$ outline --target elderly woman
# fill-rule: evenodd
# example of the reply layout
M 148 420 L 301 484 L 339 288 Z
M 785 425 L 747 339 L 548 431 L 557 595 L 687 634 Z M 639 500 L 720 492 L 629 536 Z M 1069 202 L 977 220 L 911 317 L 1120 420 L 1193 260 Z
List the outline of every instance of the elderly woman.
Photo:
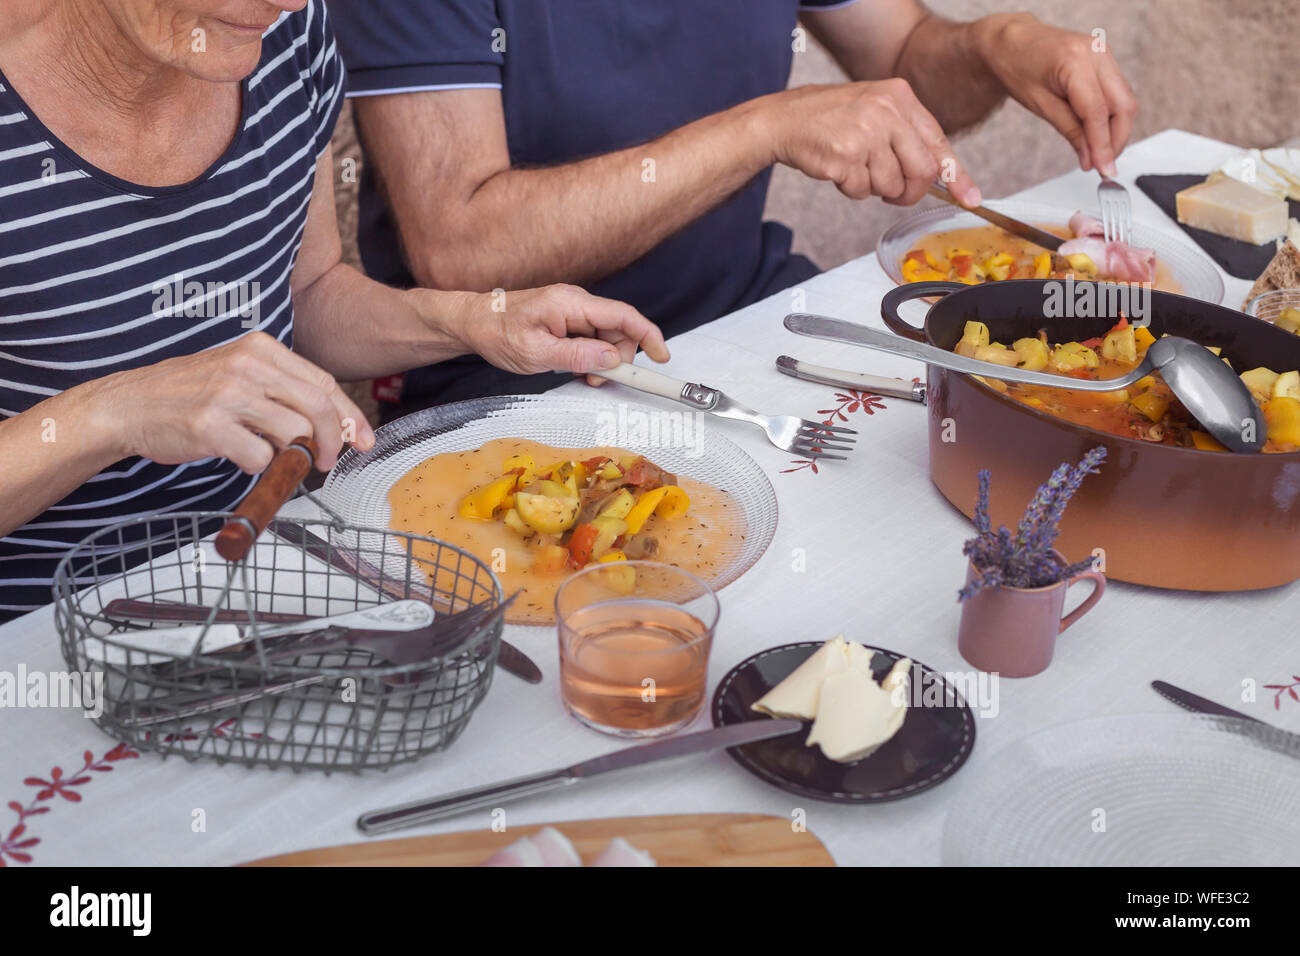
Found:
M 510 372 L 598 372 L 643 347 L 659 361 L 667 357 L 659 330 L 631 307 L 563 287 L 484 295 L 384 288 L 342 264 L 333 203 L 330 139 L 346 83 L 322 0 L 6 0 L 0 9 L 0 513 L 0 620 L 48 602 L 56 562 L 74 542 L 111 521 L 178 510 L 226 510 L 243 496 L 278 446 L 300 434 L 313 434 L 321 447 L 320 468 L 332 468 L 346 438 L 367 449 L 374 435 L 334 380 L 364 379 L 475 352 Z

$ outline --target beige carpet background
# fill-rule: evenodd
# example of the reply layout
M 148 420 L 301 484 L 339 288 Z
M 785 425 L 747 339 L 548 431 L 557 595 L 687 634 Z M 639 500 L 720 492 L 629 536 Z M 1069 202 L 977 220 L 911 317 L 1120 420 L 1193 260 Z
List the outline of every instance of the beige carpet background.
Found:
M 1102 28 L 1140 103 L 1134 140 L 1172 126 L 1246 146 L 1271 146 L 1300 133 L 1300 2 L 1287 0 L 1037 0 L 1032 10 L 1040 19 L 1086 32 Z M 872 251 L 880 232 L 906 211 L 872 200 L 857 202 L 844 198 L 829 184 L 811 181 L 790 169 L 776 169 L 767 212 L 796 230 L 795 247 L 826 269 Z M 954 145 L 988 198 L 1004 196 L 1071 169 L 1075 162 L 1072 150 L 1052 129 L 1010 101 L 979 127 L 958 138 Z M 810 42 L 808 51 L 796 55 L 790 86 L 840 81 L 844 77 L 823 49 Z M 355 264 L 356 182 L 335 181 L 345 258 Z M 939 14 L 956 19 L 970 19 L 1010 7 L 995 0 L 934 0 L 928 5 Z M 350 113 L 346 108 L 334 139 L 336 169 L 346 169 L 341 159 L 360 159 Z

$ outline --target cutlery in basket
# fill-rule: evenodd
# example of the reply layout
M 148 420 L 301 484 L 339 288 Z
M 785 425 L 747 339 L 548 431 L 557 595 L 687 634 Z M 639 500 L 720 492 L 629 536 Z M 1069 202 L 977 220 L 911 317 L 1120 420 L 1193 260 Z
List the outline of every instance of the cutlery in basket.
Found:
M 310 471 L 316 452 L 311 439 L 299 438 L 281 450 L 234 512 L 191 512 L 132 519 L 99 529 L 69 551 L 55 572 L 55 623 L 68 667 L 94 676 L 104 708 L 91 718 L 106 733 L 137 749 L 241 764 L 330 771 L 381 769 L 447 748 L 457 739 L 490 686 L 505 619 L 501 588 L 488 566 L 464 550 L 423 535 L 351 525 L 313 497 L 327 518 L 278 520 L 319 529 L 348 564 L 324 562 L 278 536 L 258 536 Z M 312 621 L 390 604 L 395 599 L 424 601 L 435 613 L 423 640 L 400 646 L 411 633 L 370 636 L 399 642 L 379 653 L 335 629 L 275 639 L 266 626 L 292 613 Z M 108 612 L 120 600 L 203 617 L 191 647 L 141 650 L 139 624 Z M 210 627 L 225 627 L 231 611 L 248 624 L 239 647 L 213 652 L 204 641 Z M 379 579 L 370 582 L 347 568 L 372 567 Z M 426 556 L 414 557 L 417 542 Z
M 736 402 L 720 391 L 709 386 L 681 381 L 657 371 L 628 363 L 624 363 L 611 370 L 601 370 L 600 376 L 638 390 L 675 401 L 692 408 L 724 418 L 734 419 L 757 425 L 765 432 L 770 443 L 780 449 L 811 459 L 845 460 L 846 456 L 830 453 L 837 451 L 851 451 L 857 432 L 851 429 L 803 419 L 793 416 L 774 416 L 762 414 Z

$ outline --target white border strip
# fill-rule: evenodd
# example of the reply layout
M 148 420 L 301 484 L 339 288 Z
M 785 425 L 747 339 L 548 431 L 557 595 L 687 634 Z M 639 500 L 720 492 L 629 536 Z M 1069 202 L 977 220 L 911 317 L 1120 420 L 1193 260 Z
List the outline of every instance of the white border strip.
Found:
M 860 1 L 858 0 L 840 0 L 842 2 L 825 5 L 819 5 L 801 4 L 798 8 L 800 12 L 818 12 L 829 11 L 844 8 Z
M 440 91 L 464 89 L 502 89 L 502 83 L 489 83 L 451 84 L 415 86 L 358 91 L 349 90 L 346 95 L 349 98 L 355 98 L 403 93 L 431 91 Z M 857 2 L 857 0 L 849 0 L 849 2 Z

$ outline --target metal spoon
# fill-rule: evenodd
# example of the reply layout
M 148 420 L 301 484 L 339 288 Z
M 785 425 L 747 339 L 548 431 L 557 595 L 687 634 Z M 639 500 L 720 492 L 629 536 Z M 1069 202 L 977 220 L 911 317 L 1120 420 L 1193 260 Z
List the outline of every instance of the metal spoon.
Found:
M 1122 377 L 1102 380 L 1073 379 L 1056 374 L 1013 368 L 962 356 L 937 347 L 834 318 L 798 313 L 785 316 L 784 326 L 798 334 L 880 350 L 963 373 L 984 376 L 1012 382 L 1081 391 L 1103 392 L 1125 388 L 1157 370 L 1185 407 L 1215 439 L 1234 452 L 1261 452 L 1267 436 L 1263 415 L 1245 385 L 1220 358 L 1206 348 L 1187 339 L 1167 335 L 1153 342 L 1140 366 Z
M 89 638 L 85 645 L 94 658 L 120 665 L 126 661 L 130 650 L 146 654 L 173 657 L 187 657 L 194 651 L 196 642 L 203 636 L 199 652 L 205 654 L 240 643 L 246 638 L 235 624 L 213 623 L 123 632 L 105 636 L 113 645 Z M 434 609 L 424 601 L 406 599 L 330 616 L 261 627 L 259 633 L 263 640 L 282 635 L 311 632 L 332 628 L 347 630 L 355 629 L 409 631 L 430 625 L 434 618 Z M 147 617 L 156 620 L 166 614 L 166 605 L 153 605 Z M 102 656 L 95 655 L 94 651 L 102 651 Z

